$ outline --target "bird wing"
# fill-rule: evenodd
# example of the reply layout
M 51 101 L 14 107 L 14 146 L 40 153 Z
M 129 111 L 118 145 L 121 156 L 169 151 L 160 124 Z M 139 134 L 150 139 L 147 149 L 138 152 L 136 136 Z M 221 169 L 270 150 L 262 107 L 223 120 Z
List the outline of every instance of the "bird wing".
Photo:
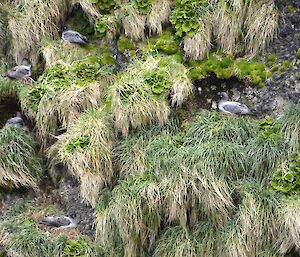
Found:
M 46 225 L 51 226 L 57 227 L 66 226 L 70 224 L 70 220 L 66 217 L 49 216 L 47 217 L 45 217 L 42 221 L 42 223 Z
M 17 66 L 16 69 L 17 67 L 16 72 L 18 72 L 19 74 L 26 75 L 27 75 L 31 73 L 31 71 L 30 67 L 26 66 Z
M 65 39 L 65 40 L 70 42 L 71 43 L 85 43 L 87 42 L 87 38 L 78 32 L 77 31 L 69 30 L 63 33 L 63 39 Z
M 229 102 L 229 101 L 222 104 L 222 107 L 226 113 L 227 112 L 234 114 L 245 114 L 249 112 L 249 110 L 247 106 L 241 103 L 237 102 Z

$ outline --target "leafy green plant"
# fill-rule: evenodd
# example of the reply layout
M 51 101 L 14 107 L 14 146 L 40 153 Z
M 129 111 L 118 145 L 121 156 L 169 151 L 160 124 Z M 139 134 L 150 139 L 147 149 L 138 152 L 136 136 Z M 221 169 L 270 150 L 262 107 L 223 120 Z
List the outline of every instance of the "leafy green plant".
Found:
M 258 125 L 259 125 L 260 135 L 265 141 L 272 141 L 276 140 L 281 137 L 282 137 L 282 135 L 281 131 L 282 127 L 279 121 L 277 120 L 276 120 L 270 116 L 267 116 L 265 119 L 257 121 Z
M 87 148 L 90 144 L 90 138 L 86 136 L 82 136 L 80 137 L 71 139 L 67 145 L 66 143 L 66 151 L 70 153 L 72 153 L 76 150 L 81 149 L 85 150 L 83 149 Z
M 95 24 L 95 35 L 101 38 L 105 36 L 109 30 L 113 35 L 117 29 L 118 25 L 118 21 L 115 15 L 101 15 L 96 19 Z
M 101 14 L 108 14 L 112 13 L 116 6 L 117 6 L 116 1 L 112 0 L 91 0 L 91 4 L 92 3 L 97 5 L 99 9 Z
M 127 38 L 123 33 L 118 40 L 117 44 L 118 50 L 120 53 L 124 53 L 126 49 L 130 50 L 134 49 L 134 45 L 131 40 Z
M 87 244 L 86 244 L 85 240 L 81 238 L 81 239 L 76 240 L 72 240 L 70 239 L 65 242 L 65 247 L 64 245 L 63 253 L 62 257 L 85 257 L 85 248 Z
M 177 36 L 182 37 L 187 34 L 189 37 L 193 36 L 199 27 L 200 25 L 199 21 L 199 17 L 201 16 L 202 11 L 206 10 L 208 7 L 208 1 L 206 0 L 176 0 L 176 3 L 175 8 L 172 13 L 170 17 L 170 21 L 175 27 Z
M 151 9 L 151 4 L 155 1 L 153 0 L 133 0 L 133 6 L 138 9 L 140 14 L 142 15 L 146 15 L 150 13 Z
M 277 170 L 274 174 L 272 180 L 271 186 L 274 190 L 285 193 L 290 195 L 293 194 L 300 193 L 300 153 L 298 149 L 296 152 L 292 154 L 287 163 L 282 163 L 282 164 L 278 166 Z
M 169 81 L 169 76 L 167 72 L 158 70 L 153 70 L 155 71 L 149 71 L 144 74 L 145 80 L 145 82 L 149 85 L 151 89 L 154 94 L 161 94 L 167 90 L 168 90 L 171 88 L 172 84 L 170 80 Z

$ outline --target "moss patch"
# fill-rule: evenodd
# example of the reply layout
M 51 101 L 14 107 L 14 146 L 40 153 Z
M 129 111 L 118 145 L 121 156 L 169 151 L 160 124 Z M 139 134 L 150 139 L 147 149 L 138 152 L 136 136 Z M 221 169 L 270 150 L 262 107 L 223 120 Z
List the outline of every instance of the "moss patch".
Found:
M 118 50 L 120 53 L 124 53 L 126 49 L 130 50 L 135 49 L 133 42 L 129 39 L 123 34 L 122 34 L 119 39 L 117 43 Z
M 190 66 L 189 76 L 191 80 L 200 80 L 213 73 L 220 79 L 228 79 L 233 76 L 236 76 L 240 79 L 245 79 L 261 87 L 264 86 L 264 82 L 267 76 L 266 71 L 266 65 L 262 62 L 258 62 L 254 61 L 250 62 L 244 59 L 240 59 L 234 60 L 233 56 L 225 54 L 220 52 L 211 53 L 207 59 L 200 61 L 191 61 L 187 64 Z

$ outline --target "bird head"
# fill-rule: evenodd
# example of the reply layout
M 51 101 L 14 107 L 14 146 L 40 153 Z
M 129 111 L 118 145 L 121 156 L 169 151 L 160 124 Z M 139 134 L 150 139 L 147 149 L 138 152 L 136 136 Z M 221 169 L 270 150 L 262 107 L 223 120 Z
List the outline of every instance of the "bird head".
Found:
M 61 26 L 59 32 L 61 32 L 61 33 L 65 31 L 70 30 L 70 26 L 68 24 L 64 24 L 66 25 Z
M 218 92 L 217 95 L 221 101 L 222 100 L 227 101 L 228 99 L 228 94 L 225 92 Z
M 31 63 L 29 59 L 25 58 L 24 57 L 21 64 L 25 66 L 31 66 Z
M 69 218 L 74 219 L 76 218 L 76 213 L 74 212 L 70 213 L 68 215 Z

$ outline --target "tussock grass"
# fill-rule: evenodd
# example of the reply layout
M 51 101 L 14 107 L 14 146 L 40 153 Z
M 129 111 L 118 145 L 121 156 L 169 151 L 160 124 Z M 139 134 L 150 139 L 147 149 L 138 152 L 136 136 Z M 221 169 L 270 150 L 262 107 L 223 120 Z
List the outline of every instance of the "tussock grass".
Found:
M 151 11 L 147 17 L 147 24 L 152 34 L 162 34 L 162 25 L 168 21 L 168 18 L 170 14 L 171 10 L 172 1 L 168 0 L 157 0 L 153 2 L 151 7 Z
M 191 37 L 187 35 L 184 37 L 183 42 L 183 49 L 185 53 L 185 57 L 189 59 L 203 59 L 208 56 L 210 50 L 212 46 L 211 42 L 212 38 L 212 26 L 208 18 L 204 18 L 200 24 L 200 26 L 197 31 L 196 34 Z
M 127 3 L 129 4 L 125 4 L 122 8 L 124 9 L 120 12 L 126 13 L 126 14 L 122 19 L 122 23 L 125 31 L 125 35 L 127 36 L 134 41 L 143 40 L 145 39 L 144 28 L 145 30 L 146 20 L 146 16 L 142 15 L 139 14 L 138 10 L 133 7 L 131 3 Z
M 36 151 L 36 145 L 34 140 L 30 134 L 26 131 L 22 129 L 18 128 L 11 127 L 9 128 L 2 128 L 0 131 L 0 186 L 16 187 L 17 188 L 21 186 L 32 188 L 36 190 L 38 187 L 39 178 L 42 173 L 42 169 L 40 159 L 37 155 Z
M 279 119 L 279 120 L 282 125 L 282 130 L 284 134 L 285 140 L 289 145 L 290 146 L 292 151 L 296 150 L 299 144 L 300 140 L 300 105 L 298 104 L 294 104 L 296 105 L 291 105 L 287 107 L 283 114 Z
M 155 122 L 162 124 L 167 122 L 170 111 L 170 107 L 166 100 L 168 93 L 170 87 L 172 91 L 172 105 L 180 105 L 192 91 L 192 83 L 187 77 L 187 71 L 184 66 L 168 59 L 159 56 L 155 57 L 149 56 L 143 62 L 139 60 L 134 61 L 124 72 L 120 74 L 110 89 L 110 93 L 112 101 L 112 109 L 115 120 L 115 128 L 124 135 L 128 134 L 130 128 L 138 128 Z M 182 73 L 177 75 L 177 71 Z
M 58 28 L 68 15 L 76 6 L 80 5 L 84 11 L 90 18 L 92 20 L 96 18 L 99 14 L 97 9 L 89 0 L 65 0 L 61 1 L 53 0 L 46 1 L 40 0 L 22 0 L 18 1 L 8 1 L 1 6 L 8 19 L 7 34 L 10 38 L 10 53 L 18 64 L 22 59 L 30 54 L 33 63 L 37 63 L 37 51 L 40 44 L 44 39 L 54 38 L 58 37 Z
M 250 156 L 252 165 L 251 172 L 257 179 L 263 182 L 269 182 L 272 176 L 272 172 L 277 166 L 281 161 L 287 158 L 289 152 L 288 149 L 288 145 L 284 141 L 282 137 L 278 137 L 277 139 L 271 141 L 267 141 L 259 137 L 250 142 L 247 148 L 249 156 Z
M 87 58 L 98 54 L 99 51 L 97 47 L 90 46 L 82 47 L 75 46 L 71 45 L 66 47 L 62 41 L 60 41 L 48 40 L 43 42 L 41 51 L 45 60 L 46 68 L 52 66 L 56 64 L 66 65 L 70 65 L 75 61 L 82 60 L 83 58 Z
M 242 4 L 237 1 L 218 1 L 217 7 L 214 11 L 213 15 L 214 33 L 217 43 L 221 49 L 230 54 L 234 54 L 237 49 L 237 46 L 239 39 L 243 23 L 244 11 L 244 4 Z
M 217 256 L 217 243 L 216 238 L 217 236 L 216 231 L 210 223 L 206 222 L 200 222 L 195 225 L 191 231 L 187 231 L 182 228 L 183 227 L 177 226 L 166 229 L 163 233 L 159 238 L 157 242 L 157 246 L 154 253 L 155 257 L 161 256 L 170 257 L 175 257 L 186 256 L 190 257 L 203 256 Z
M 6 6 L 6 9 L 8 17 L 8 33 L 12 39 L 10 41 L 11 45 L 10 52 L 17 63 L 20 63 L 23 57 L 27 55 L 29 50 L 35 46 L 37 46 L 42 39 L 48 37 L 54 37 L 58 35 L 57 29 L 56 25 L 59 21 L 61 14 L 60 6 L 58 2 L 54 0 L 47 1 L 35 0 L 34 1 L 28 0 L 23 0 L 21 1 L 13 2 Z
M 266 2 L 262 1 L 250 1 L 248 6 L 246 15 L 245 20 L 244 27 L 246 31 L 246 34 L 244 39 L 247 52 L 249 55 L 253 56 L 259 52 L 259 51 L 264 49 L 273 39 L 276 34 L 278 28 L 279 14 L 275 7 L 274 1 L 270 1 Z
M 161 217 L 161 196 L 160 191 L 157 185 L 157 180 L 155 176 L 145 172 L 142 176 L 131 177 L 126 181 L 122 181 L 112 192 L 112 197 L 106 210 L 97 213 L 97 240 L 105 247 L 111 247 L 116 234 L 119 235 L 123 243 L 124 251 L 124 256 L 141 256 L 143 252 L 143 247 L 152 248 L 160 227 Z
M 280 234 L 277 243 L 279 247 L 279 252 L 283 255 L 289 253 L 294 247 L 299 250 L 300 245 L 299 234 L 299 230 L 300 222 L 299 218 L 300 206 L 300 202 L 297 196 L 292 196 L 282 200 L 278 206 L 277 211 L 280 222 L 281 220 Z
M 67 132 L 57 138 L 57 142 L 50 148 L 48 155 L 52 166 L 61 163 L 66 165 L 74 176 L 80 180 L 81 185 L 80 190 L 83 200 L 89 203 L 93 206 L 96 204 L 99 192 L 103 187 L 111 184 L 114 174 L 112 164 L 112 150 L 114 142 L 114 136 L 112 122 L 110 116 L 104 106 L 103 108 L 91 110 L 83 114 L 68 128 Z
M 188 125 L 186 133 L 189 140 L 189 144 L 194 143 L 192 144 L 207 142 L 214 140 L 218 141 L 222 141 L 222 140 L 241 145 L 245 145 L 248 143 L 249 139 L 256 138 L 257 134 L 257 125 L 250 119 L 246 117 L 236 117 L 226 116 L 216 112 L 203 112 L 196 116 L 192 123 Z
M 119 145 L 115 148 L 114 153 L 120 173 L 120 176 L 123 178 L 128 176 L 129 174 L 134 175 L 141 175 L 148 168 L 150 164 L 147 159 L 149 155 L 152 156 L 152 143 L 157 137 L 161 137 L 161 135 L 174 135 L 175 132 L 178 132 L 178 120 L 170 119 L 165 126 L 154 125 L 149 127 L 139 129 L 138 131 L 134 131 L 126 137 L 120 141 Z
M 84 110 L 98 106 L 104 96 L 104 92 L 111 82 L 112 77 L 109 71 L 105 70 L 102 65 L 92 59 L 87 58 L 79 62 L 74 62 L 71 66 L 56 65 L 46 70 L 32 89 L 23 93 L 22 104 L 24 109 L 32 110 L 33 115 L 36 121 L 36 127 L 37 135 L 41 144 L 42 149 L 46 149 L 54 140 L 54 136 L 58 134 L 59 130 L 67 128 Z
M 172 1 L 168 0 L 156 0 L 152 1 L 150 11 L 148 14 L 144 13 L 144 14 L 140 13 L 137 7 L 135 7 L 133 2 L 128 2 L 122 5 L 121 4 L 120 12 L 122 23 L 125 31 L 125 35 L 134 41 L 143 40 L 146 38 L 145 32 L 146 26 L 149 28 L 149 34 L 162 34 L 163 24 L 167 23 L 171 10 Z
M 278 201 L 275 194 L 264 189 L 259 184 L 244 182 L 243 186 L 238 189 L 241 193 L 242 199 L 235 221 L 230 224 L 224 231 L 222 236 L 225 241 L 223 244 L 225 245 L 225 256 L 232 256 L 236 257 L 245 256 L 257 256 L 271 245 L 274 245 L 278 236 L 278 224 L 275 209 L 278 205 Z
M 39 104 L 37 113 L 36 118 L 36 123 L 37 133 L 39 138 L 42 143 L 43 148 L 47 147 L 47 145 L 53 141 L 53 137 L 58 133 L 59 128 L 66 128 L 73 123 L 76 118 L 85 110 L 91 107 L 95 107 L 98 105 L 98 101 L 101 97 L 103 88 L 96 82 L 95 82 L 83 87 L 81 86 L 73 85 L 65 90 L 57 92 L 53 94 L 47 94 L 43 96 Z

